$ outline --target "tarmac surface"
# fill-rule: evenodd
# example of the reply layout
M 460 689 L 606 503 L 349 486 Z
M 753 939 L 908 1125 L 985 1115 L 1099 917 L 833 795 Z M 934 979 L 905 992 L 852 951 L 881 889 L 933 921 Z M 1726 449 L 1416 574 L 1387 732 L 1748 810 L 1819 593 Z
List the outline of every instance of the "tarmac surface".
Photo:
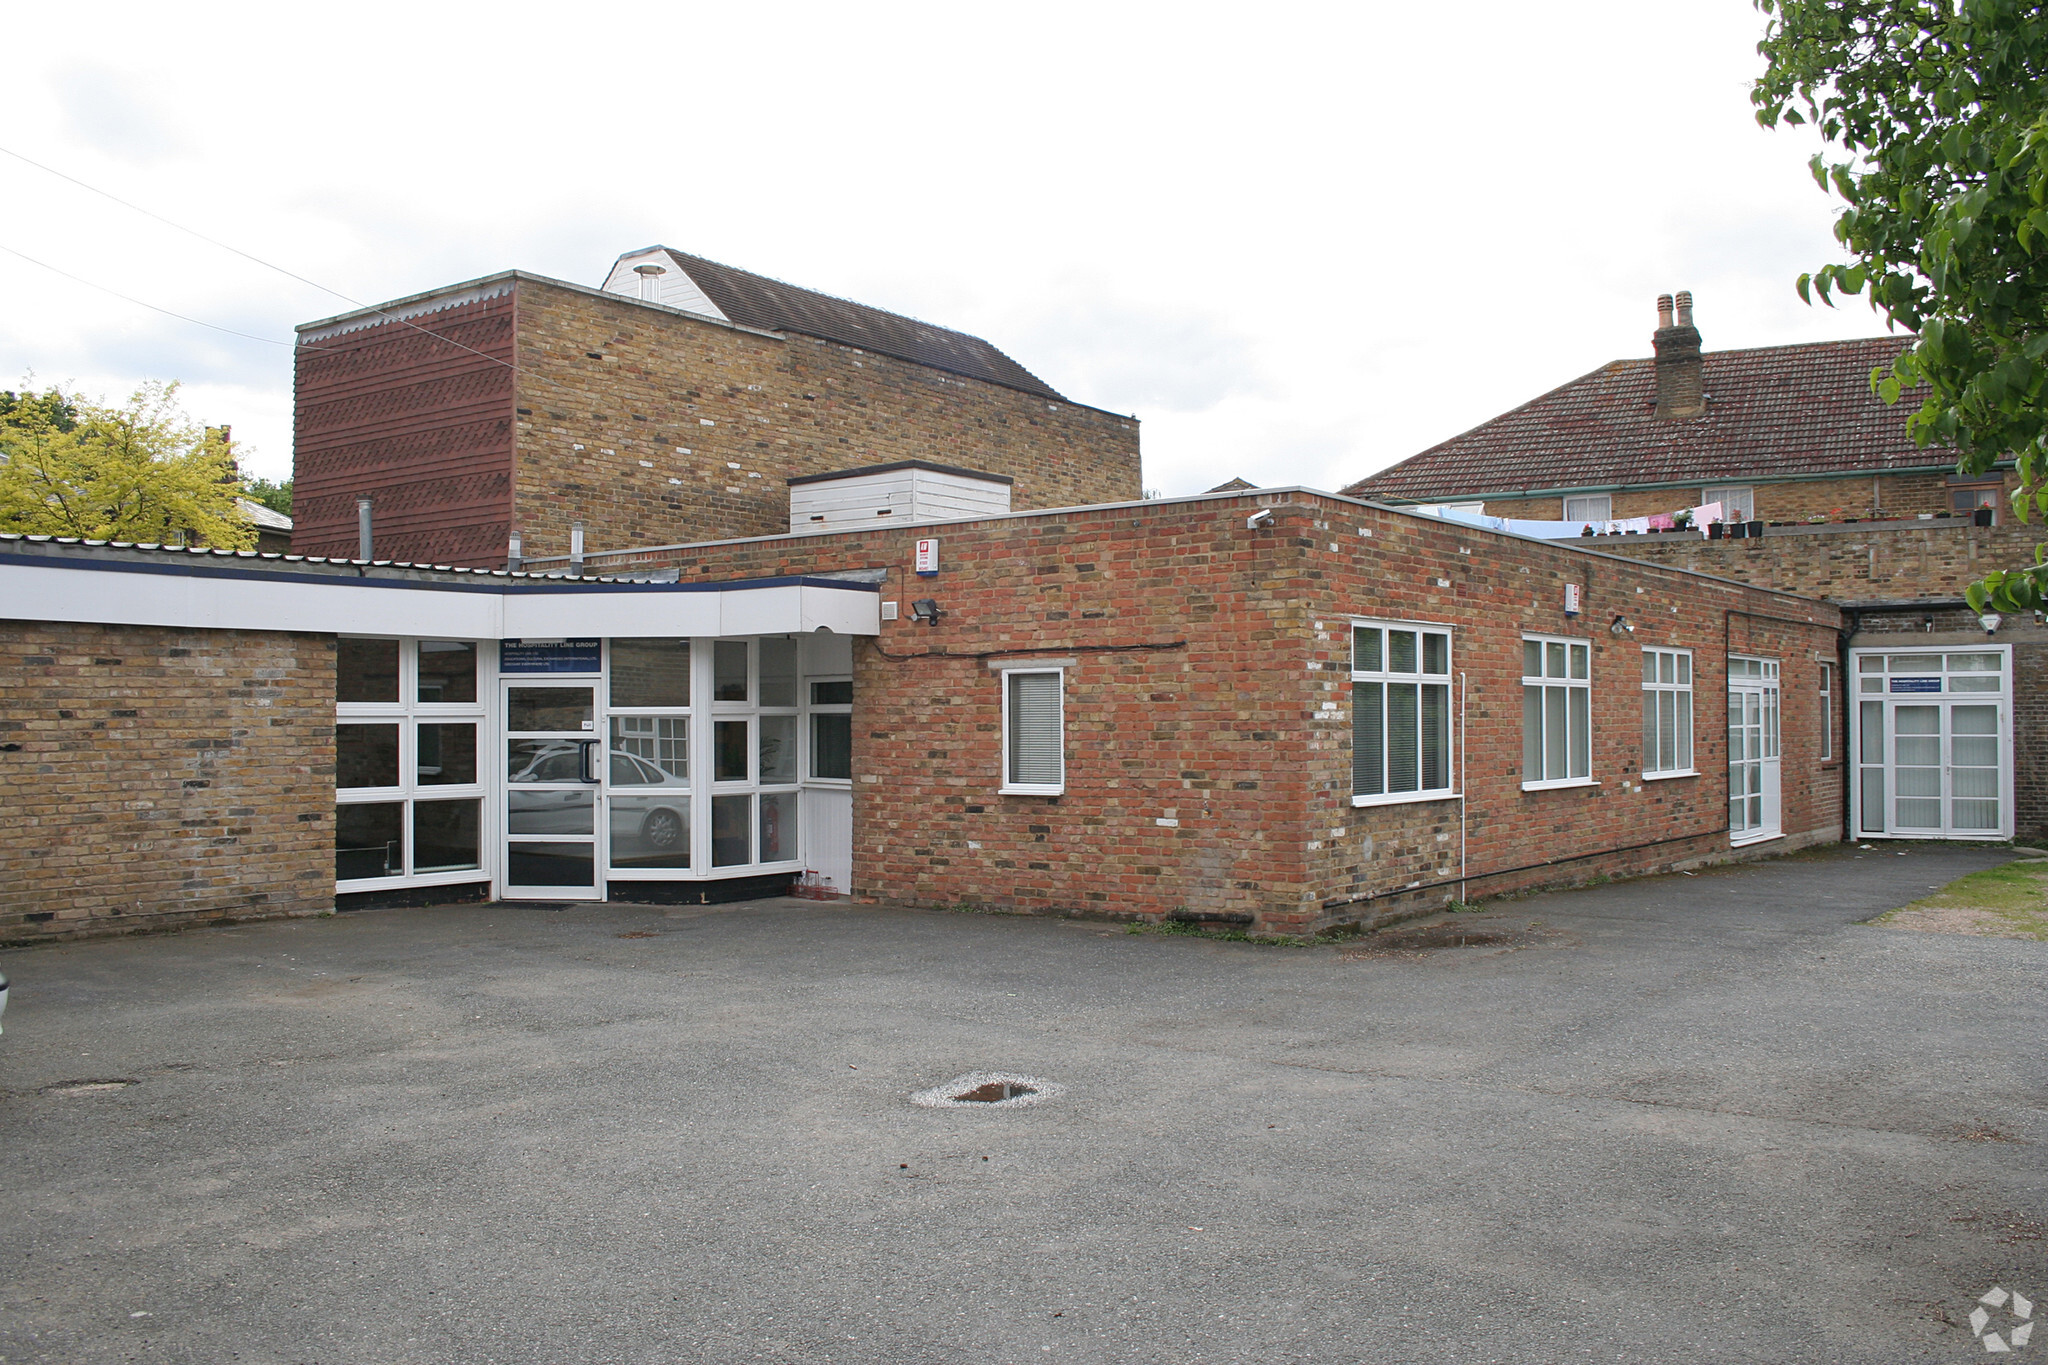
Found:
M 474 906 L 370 913 L 0 952 L 15 989 L 0 1042 L 0 1355 L 6 1362 L 515 1363 L 634 1362 L 1952 1361 L 1983 1357 L 1967 1314 L 1994 1283 L 2048 1304 L 2047 944 L 1891 931 L 1855 923 L 2008 855 L 1995 849 L 1882 845 L 1515 900 L 1351 946 L 1277 947 L 1126 932 L 1114 925 L 777 901 L 705 908 Z M 1025 1104 L 922 1107 L 909 1096 L 969 1073 L 1039 1079 L 1061 1088 Z

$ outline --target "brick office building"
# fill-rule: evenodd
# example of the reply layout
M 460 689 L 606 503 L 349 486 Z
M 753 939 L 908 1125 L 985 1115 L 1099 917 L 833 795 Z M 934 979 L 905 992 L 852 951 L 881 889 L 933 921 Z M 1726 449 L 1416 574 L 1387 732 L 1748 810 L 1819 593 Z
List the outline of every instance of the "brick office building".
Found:
M 920 528 L 784 536 L 608 555 L 602 573 L 679 577 L 677 582 L 574 580 L 14 541 L 0 548 L 0 578 L 22 617 L 0 627 L 8 786 L 42 794 L 0 847 L 0 935 L 15 938 L 308 909 L 370 897 L 690 898 L 783 885 L 801 872 L 873 901 L 1192 918 L 1295 932 L 1561 880 L 1653 870 L 1840 838 L 1841 790 L 1828 722 L 1841 703 L 1817 690 L 1841 620 L 1828 605 L 1584 550 L 1478 531 L 1303 489 L 1018 513 Z M 174 762 L 110 770 L 104 746 L 118 732 L 123 751 L 179 755 Z
M 1857 760 L 1844 774 L 1855 830 L 1860 837 L 1991 839 L 2048 834 L 2048 777 L 2033 760 L 2048 744 L 2048 628 L 2038 620 L 1981 616 L 1967 609 L 1962 590 L 1989 569 L 2032 561 L 2035 529 L 2003 525 L 2014 480 L 2009 467 L 1982 478 L 1955 475 L 1953 453 L 1915 447 L 1903 423 L 1915 401 L 1886 406 L 1870 391 L 1870 371 L 1894 358 L 1908 341 L 1886 338 L 1702 354 L 1688 295 L 1660 298 L 1655 360 L 1619 360 L 1350 487 L 1359 496 L 1404 503 L 1479 505 L 1487 515 L 1595 524 L 1718 501 L 1728 508 L 1724 534 L 1707 540 L 1697 531 L 1599 536 L 1588 542 L 1608 551 L 1834 602 L 1849 622 L 1840 665 L 1854 676 L 1843 742 Z
M 786 525 L 788 478 L 914 459 L 1012 477 L 1020 508 L 1135 499 L 1140 495 L 1138 420 L 1072 403 L 987 341 L 659 247 L 621 256 L 600 290 L 512 270 L 301 326 L 296 354 L 294 550 L 312 556 L 358 553 L 358 499 L 371 499 L 376 558 L 504 568 L 516 533 L 526 555 L 566 555 L 577 522 L 593 545 L 611 547 L 774 533 Z

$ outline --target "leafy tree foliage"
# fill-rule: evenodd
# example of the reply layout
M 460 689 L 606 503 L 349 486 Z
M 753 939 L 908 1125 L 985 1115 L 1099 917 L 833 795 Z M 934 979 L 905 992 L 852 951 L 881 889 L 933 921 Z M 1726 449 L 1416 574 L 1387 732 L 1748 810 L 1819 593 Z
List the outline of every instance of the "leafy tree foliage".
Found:
M 1916 444 L 1956 448 L 1961 473 L 1984 473 L 2002 460 L 2015 460 L 2021 479 L 2014 510 L 2048 514 L 2048 19 L 2039 5 L 2015 0 L 1755 0 L 1770 22 L 1759 50 L 1769 64 L 1751 94 L 1763 125 L 1813 123 L 1835 149 L 1812 158 L 1814 177 L 1844 201 L 1834 232 L 1853 259 L 1799 277 L 1802 297 L 1862 293 L 1892 322 L 1916 334 L 1918 341 L 1872 381 L 1887 403 L 1915 390 L 1921 404 L 1906 423 Z M 2030 567 L 1992 574 L 1970 590 L 1973 605 L 2025 610 L 2048 603 L 2048 545 Z
M 244 496 L 274 511 L 287 516 L 291 515 L 293 479 L 289 477 L 279 482 L 260 477 L 244 480 Z
M 120 407 L 108 407 L 53 388 L 42 395 L 10 395 L 0 419 L 0 530 L 146 543 L 192 543 L 224 548 L 250 548 L 255 542 L 254 526 L 235 504 L 243 487 L 230 449 L 219 435 L 194 426 L 177 405 L 175 384 L 148 383 Z

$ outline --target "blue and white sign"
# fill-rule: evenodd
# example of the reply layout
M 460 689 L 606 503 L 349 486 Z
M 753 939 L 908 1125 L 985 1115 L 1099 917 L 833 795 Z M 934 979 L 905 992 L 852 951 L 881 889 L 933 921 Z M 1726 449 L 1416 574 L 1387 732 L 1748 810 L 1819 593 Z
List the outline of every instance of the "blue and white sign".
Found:
M 1913 694 L 1940 693 L 1942 689 L 1942 679 L 1938 677 L 1891 677 L 1889 681 L 1889 692 Z
M 531 641 L 508 639 L 501 641 L 500 673 L 506 675 L 561 674 L 595 674 L 601 669 L 601 641 L 596 639 Z

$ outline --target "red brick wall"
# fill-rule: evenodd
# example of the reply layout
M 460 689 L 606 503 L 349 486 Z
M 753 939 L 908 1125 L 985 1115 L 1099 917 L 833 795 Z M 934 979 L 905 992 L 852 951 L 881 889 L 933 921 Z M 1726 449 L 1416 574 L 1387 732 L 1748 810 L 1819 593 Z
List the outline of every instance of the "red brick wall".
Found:
M 1871 476 L 1752 484 L 1755 518 L 1768 522 L 1800 522 L 1816 516 L 1837 520 L 1878 516 L 1915 516 L 1920 513 L 1945 511 L 1951 508 L 1950 489 L 1942 473 Z M 1693 504 L 1706 494 L 1705 486 L 1689 488 L 1621 491 L 1610 495 L 1614 517 L 1626 518 L 1667 513 Z M 1485 500 L 1485 509 L 1489 515 L 1536 520 L 1555 520 L 1563 518 L 1563 497 Z M 2003 478 L 2007 493 L 2017 484 L 2010 474 Z
M 863 568 L 886 569 L 885 601 L 932 596 L 945 612 L 938 627 L 889 622 L 877 647 L 856 648 L 855 879 L 857 893 L 888 901 L 1145 914 L 1250 914 L 1275 931 L 1378 916 L 1456 893 L 1437 884 L 1455 867 L 1457 802 L 1352 808 L 1347 624 L 1351 615 L 1451 623 L 1468 688 L 1469 860 L 1473 895 L 1727 856 L 1724 659 L 1728 645 L 1785 661 L 1785 839 L 1762 852 L 1840 837 L 1839 774 L 1818 769 L 1812 652 L 1835 656 L 1835 609 L 1665 570 L 1296 494 L 1260 529 L 1245 528 L 1258 495 L 944 526 L 937 579 L 910 576 L 912 531 L 841 534 L 616 558 L 594 567 L 673 562 L 687 580 Z M 1595 645 L 1595 788 L 1521 792 L 1520 633 L 1583 635 Z M 1067 681 L 1068 791 L 1059 798 L 1000 796 L 1000 685 L 981 653 L 1025 650 L 1078 660 Z M 1678 644 L 1695 650 L 1697 778 L 1639 783 L 1641 645 Z M 1586 611 L 1573 623 L 1560 610 L 1563 583 L 1582 584 Z M 1625 642 L 1605 630 L 1618 613 L 1639 626 Z M 1730 613 L 1793 617 L 1789 625 Z
M 0 943 L 324 911 L 333 908 L 334 645 L 331 636 L 0 621 L 0 890 Z
M 376 559 L 502 568 L 511 521 L 513 298 L 507 294 L 398 322 L 383 323 L 296 348 L 293 552 L 352 558 L 358 553 L 357 497 L 372 497 Z

